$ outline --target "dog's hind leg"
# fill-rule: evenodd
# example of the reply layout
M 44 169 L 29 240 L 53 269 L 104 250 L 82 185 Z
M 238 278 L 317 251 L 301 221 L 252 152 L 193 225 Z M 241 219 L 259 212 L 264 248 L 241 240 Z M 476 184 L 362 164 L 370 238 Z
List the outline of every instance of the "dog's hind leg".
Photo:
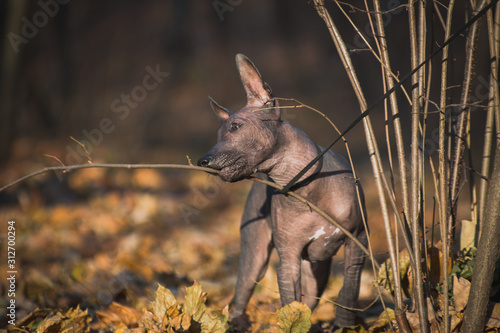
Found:
M 335 326 L 342 327 L 355 325 L 356 312 L 352 309 L 357 307 L 357 302 L 359 294 L 361 274 L 365 260 L 365 254 L 354 241 L 348 238 L 345 244 L 345 252 L 344 256 L 345 260 L 344 265 L 344 282 L 338 296 L 338 303 L 341 305 L 336 307 Z M 367 246 L 367 237 L 364 229 L 359 232 L 358 238 L 363 245 Z

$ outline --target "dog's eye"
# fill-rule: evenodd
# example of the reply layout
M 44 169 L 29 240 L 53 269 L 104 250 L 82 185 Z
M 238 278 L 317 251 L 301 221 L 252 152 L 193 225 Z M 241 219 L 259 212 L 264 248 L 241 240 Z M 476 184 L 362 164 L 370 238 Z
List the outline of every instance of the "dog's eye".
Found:
M 244 125 L 240 123 L 232 123 L 229 128 L 229 131 L 232 132 L 233 132 L 239 129 Z

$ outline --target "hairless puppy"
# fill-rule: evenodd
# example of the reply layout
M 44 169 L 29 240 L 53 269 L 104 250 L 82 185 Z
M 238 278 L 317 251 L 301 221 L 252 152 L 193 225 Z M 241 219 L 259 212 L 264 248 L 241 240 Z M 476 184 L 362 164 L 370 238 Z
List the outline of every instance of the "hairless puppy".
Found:
M 331 268 L 331 260 L 341 246 L 345 244 L 344 283 L 339 295 L 336 312 L 335 327 L 355 325 L 355 312 L 351 309 L 356 307 L 360 284 L 360 277 L 365 258 L 364 253 L 353 241 L 337 228 L 307 206 L 297 200 L 261 183 L 254 183 L 248 196 L 241 222 L 241 253 L 235 295 L 231 303 L 230 318 L 236 327 L 246 322 L 245 310 L 257 282 L 264 277 L 272 249 L 276 249 L 279 256 L 279 265 L 277 269 L 279 289 L 282 306 L 300 300 L 314 310 L 327 284 Z M 258 174 L 282 186 L 286 185 L 295 175 L 323 150 L 299 129 L 281 119 L 279 106 L 268 84 L 264 82 L 254 64 L 245 55 L 237 54 L 236 63 L 246 95 L 246 105 L 240 110 L 235 112 L 223 107 L 211 100 L 211 106 L 220 121 L 217 144 L 198 161 L 198 165 L 218 170 L 222 179 L 229 182 L 239 181 L 251 175 Z M 320 207 L 365 245 L 367 237 L 362 221 L 363 202 L 359 202 L 351 168 L 342 156 L 330 149 L 291 189 Z

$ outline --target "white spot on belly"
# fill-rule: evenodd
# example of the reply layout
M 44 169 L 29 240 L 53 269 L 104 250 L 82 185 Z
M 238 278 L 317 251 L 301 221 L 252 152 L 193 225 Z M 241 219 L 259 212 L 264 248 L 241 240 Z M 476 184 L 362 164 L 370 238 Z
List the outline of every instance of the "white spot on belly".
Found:
M 322 235 L 326 233 L 324 229 L 324 226 L 322 226 L 321 229 L 318 229 L 313 236 L 310 237 L 309 240 L 315 240 L 317 239 Z

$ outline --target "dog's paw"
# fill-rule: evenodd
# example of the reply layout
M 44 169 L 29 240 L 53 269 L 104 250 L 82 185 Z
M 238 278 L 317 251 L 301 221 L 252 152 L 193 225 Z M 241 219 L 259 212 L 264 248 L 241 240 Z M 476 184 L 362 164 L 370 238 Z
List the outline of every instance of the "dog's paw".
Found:
M 230 316 L 229 322 L 231 326 L 232 332 L 248 332 L 251 326 L 251 324 L 249 318 L 246 314 L 242 314 L 240 315 L 234 316 Z

